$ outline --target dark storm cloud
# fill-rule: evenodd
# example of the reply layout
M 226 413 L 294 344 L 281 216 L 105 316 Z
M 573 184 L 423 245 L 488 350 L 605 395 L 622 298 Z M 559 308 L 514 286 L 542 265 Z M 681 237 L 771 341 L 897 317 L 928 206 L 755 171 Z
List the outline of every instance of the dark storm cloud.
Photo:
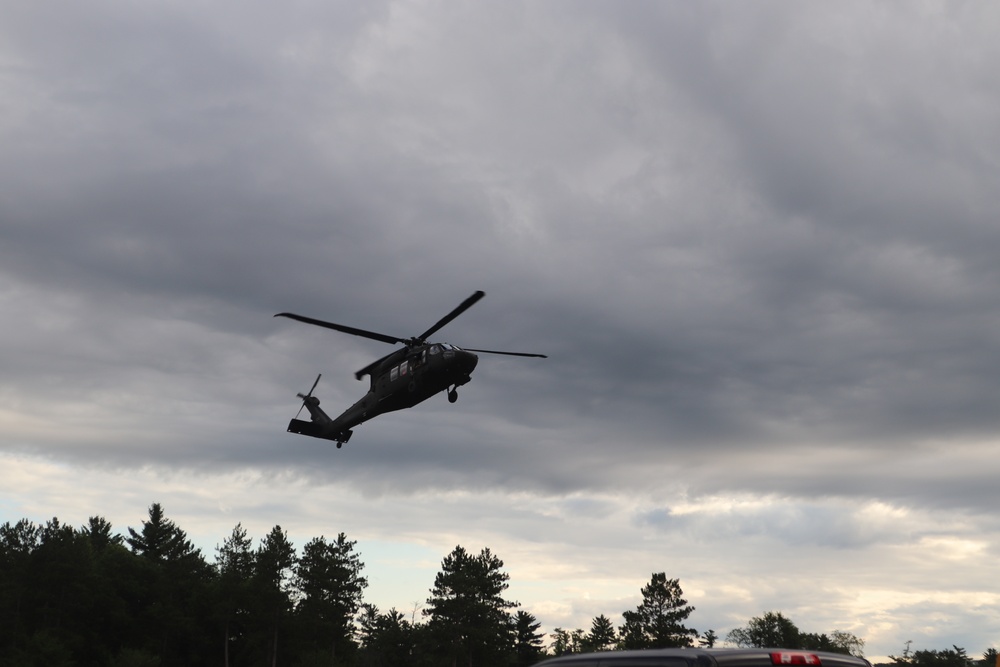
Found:
M 731 283 L 743 286 L 742 294 L 721 305 L 741 316 L 721 325 L 731 336 L 722 347 L 699 349 L 719 362 L 707 376 L 741 385 L 764 400 L 752 407 L 756 415 L 787 421 L 795 413 L 823 437 L 892 439 L 961 431 L 990 432 L 996 428 L 990 395 L 996 374 L 996 338 L 989 333 L 995 318 L 997 271 L 987 259 L 996 256 L 998 235 L 988 213 L 995 205 L 991 169 L 982 170 L 980 136 L 975 142 L 950 102 L 956 95 L 935 91 L 940 67 L 934 53 L 911 53 L 908 43 L 880 46 L 886 62 L 862 57 L 842 42 L 852 36 L 836 10 L 799 17 L 774 4 L 765 10 L 743 8 L 722 16 L 702 8 L 657 20 L 629 20 L 629 26 L 666 26 L 672 39 L 638 28 L 640 50 L 650 62 L 680 74 L 684 89 L 733 141 L 731 155 L 753 187 L 751 206 L 740 219 L 705 222 L 718 231 L 709 248 L 698 248 Z M 874 20 L 890 30 L 899 16 L 873 9 Z M 908 57 L 915 75 L 893 78 L 900 62 Z M 907 114 L 921 114 L 926 121 L 907 125 Z M 959 81 L 978 80 L 976 71 L 962 73 Z M 925 145 L 949 145 L 949 151 L 924 150 Z M 879 97 L 857 93 L 858 84 Z M 883 132 L 886 123 L 897 129 L 895 134 Z M 889 111 L 905 110 L 901 119 Z M 904 20 L 920 20 L 905 12 Z M 805 45 L 816 37 L 821 45 Z
M 356 15 L 348 16 L 342 35 L 313 43 L 293 17 L 269 37 L 249 17 L 242 32 L 223 33 L 184 14 L 96 12 L 83 19 L 90 29 L 55 43 L 19 40 L 30 77 L 14 80 L 46 100 L 45 115 L 22 126 L 19 166 L 5 169 L 26 185 L 9 209 L 5 267 L 84 299 L 89 285 L 137 308 L 187 318 L 215 330 L 276 333 L 270 310 L 294 310 L 404 335 L 427 325 L 476 286 L 500 295 L 499 310 L 482 305 L 446 331 L 468 345 L 545 349 L 553 360 L 487 393 L 530 424 L 580 423 L 574 447 L 600 447 L 626 424 L 638 444 L 716 449 L 802 441 L 907 443 L 917 438 L 990 432 L 998 426 L 992 399 L 1000 356 L 989 328 L 995 321 L 997 271 L 985 261 L 997 239 L 986 218 L 994 203 L 969 142 L 954 141 L 954 124 L 896 120 L 886 133 L 886 109 L 906 108 L 911 83 L 891 80 L 900 53 L 887 52 L 884 72 L 838 44 L 847 26 L 769 6 L 763 13 L 690 8 L 676 13 L 645 6 L 616 20 L 620 32 L 609 42 L 538 51 L 544 71 L 583 56 L 586 68 L 566 75 L 558 92 L 509 117 L 475 117 L 416 88 L 427 70 L 408 80 L 358 74 Z M 578 154 L 576 165 L 525 144 L 513 155 L 505 139 L 542 131 L 544 119 L 589 87 L 602 103 L 580 115 L 576 126 L 550 127 L 546 145 Z M 474 72 L 450 65 L 438 82 L 474 111 L 502 101 L 487 90 L 459 89 Z M 540 177 L 539 187 L 495 179 L 525 156 Z M 498 149 L 494 164 L 455 150 L 487 125 L 478 150 Z M 518 94 L 538 88 L 537 73 L 523 82 L 503 75 L 496 84 Z M 669 102 L 661 119 L 642 109 L 641 92 Z M 421 114 L 435 109 L 457 125 L 441 130 Z M 701 176 L 713 186 L 672 192 L 671 179 L 690 185 Z M 851 94 L 861 74 L 878 99 Z M 27 17 L 19 25 L 24 36 L 40 28 L 42 17 Z M 661 123 L 687 126 L 657 139 L 650 132 Z M 652 25 L 662 25 L 674 39 L 653 39 Z M 577 144 L 579 128 L 594 128 L 588 144 Z M 817 30 L 828 45 L 814 47 L 805 40 Z M 614 159 L 615 141 L 635 152 Z M 499 64 L 485 53 L 480 64 L 496 72 Z M 624 180 L 602 182 L 645 164 Z M 43 127 L 62 133 L 46 140 Z

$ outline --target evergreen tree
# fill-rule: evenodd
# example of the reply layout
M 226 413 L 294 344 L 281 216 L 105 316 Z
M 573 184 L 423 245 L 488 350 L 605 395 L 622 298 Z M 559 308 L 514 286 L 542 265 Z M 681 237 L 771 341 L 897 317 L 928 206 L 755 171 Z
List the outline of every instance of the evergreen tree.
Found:
M 358 620 L 361 649 L 358 661 L 359 665 L 377 667 L 400 667 L 413 664 L 414 637 L 412 627 L 403 614 L 392 608 L 382 615 L 374 604 L 363 604 Z
M 218 575 L 214 592 L 215 615 L 221 627 L 225 667 L 229 667 L 230 663 L 231 646 L 234 642 L 239 644 L 236 653 L 245 652 L 247 648 L 241 640 L 245 638 L 246 627 L 252 603 L 252 581 L 255 565 L 255 554 L 252 548 L 252 540 L 247 536 L 247 532 L 239 522 L 228 538 L 216 550 L 216 567 Z
M 111 546 L 123 544 L 124 540 L 122 536 L 118 534 L 112 534 L 112 525 L 105 518 L 98 516 L 93 516 L 88 519 L 88 524 L 81 529 L 81 533 L 87 537 L 95 553 L 99 554 Z
M 627 611 L 623 612 L 624 624 L 618 628 L 618 647 L 624 650 L 632 650 L 649 648 L 649 640 L 642 622 L 640 615 L 634 612 Z
M 272 666 L 278 664 L 279 638 L 292 610 L 291 579 L 297 559 L 295 548 L 288 539 L 287 533 L 277 524 L 262 541 L 255 554 L 252 587 L 252 597 L 255 603 L 252 611 L 253 637 L 256 652 L 264 658 L 263 664 Z
M 633 611 L 622 612 L 625 622 L 623 637 L 627 644 L 626 648 L 651 648 L 682 647 L 691 646 L 693 636 L 697 636 L 696 630 L 685 627 L 683 623 L 694 610 L 694 607 L 688 606 L 677 579 L 667 579 L 664 573 L 653 573 L 650 583 L 642 588 L 643 602 Z
M 130 552 L 120 535 L 114 535 L 109 542 L 94 552 L 95 576 L 97 583 L 92 595 L 94 606 L 91 621 L 101 639 L 98 643 L 100 655 L 105 656 L 91 664 L 98 665 L 114 664 L 112 657 L 117 657 L 126 647 L 131 648 L 141 646 L 140 633 L 136 630 L 143 608 L 140 603 L 148 604 L 152 603 L 148 579 L 139 575 L 147 573 L 150 567 L 142 558 Z M 87 538 L 94 545 L 93 537 L 91 533 Z M 99 543 L 104 541 L 98 537 Z
M 211 625 L 207 623 L 210 587 L 213 579 L 214 571 L 205 561 L 201 553 L 187 538 L 186 533 L 166 517 L 161 506 L 155 502 L 148 510 L 149 521 L 144 521 L 141 532 L 130 528 L 126 541 L 133 553 L 140 557 L 135 572 L 141 583 L 141 598 L 137 606 L 137 636 L 144 639 L 141 649 L 160 658 L 163 663 L 189 663 L 197 656 L 207 656 L 216 642 L 212 640 Z
M 8 521 L 0 527 L 0 626 L 6 630 L 0 634 L 0 651 L 9 654 L 22 645 L 28 637 L 30 624 L 27 618 L 32 607 L 32 594 L 35 577 L 31 574 L 32 555 L 38 547 L 40 540 L 40 528 L 25 518 L 12 525 Z
M 568 654 L 572 652 L 572 643 L 570 633 L 560 627 L 555 627 L 551 634 L 552 641 L 550 646 L 551 654 L 556 657 Z
M 909 652 L 909 646 L 902 657 L 889 656 L 895 663 L 903 665 L 911 665 L 915 667 L 972 667 L 974 662 L 967 654 L 964 648 L 953 645 L 952 649 L 936 650 L 920 650 Z
M 511 619 L 514 631 L 514 641 L 515 663 L 518 667 L 525 667 L 539 661 L 544 654 L 543 649 L 543 633 L 539 632 L 540 625 L 535 616 L 525 610 L 518 610 Z
M 40 530 L 38 546 L 32 555 L 33 594 L 35 615 L 33 620 L 36 632 L 48 633 L 49 637 L 46 643 L 53 649 L 66 649 L 70 655 L 83 653 L 94 639 L 88 624 L 94 610 L 91 592 L 95 585 L 92 554 L 88 540 L 70 526 L 63 525 L 54 517 Z
M 552 641 L 550 646 L 553 656 L 587 652 L 592 650 L 588 642 L 588 635 L 583 630 L 579 628 L 569 631 L 556 627 L 552 633 Z
M 296 608 L 296 617 L 307 633 L 307 642 L 319 653 L 327 653 L 334 660 L 348 656 L 356 647 L 353 638 L 353 619 L 360 606 L 363 592 L 368 580 L 360 575 L 364 566 L 354 549 L 356 542 L 347 540 L 345 533 L 340 533 L 335 541 L 327 542 L 324 537 L 315 538 L 305 545 L 296 570 L 296 587 L 302 597 Z
M 606 616 L 602 614 L 593 619 L 590 632 L 586 638 L 586 644 L 589 650 L 598 651 L 608 650 L 614 646 L 616 642 L 616 634 L 614 626 L 611 620 Z
M 429 619 L 429 630 L 440 648 L 447 651 L 447 655 L 441 657 L 455 663 L 460 662 L 469 666 L 498 664 L 504 660 L 513 649 L 507 610 L 516 607 L 518 603 L 505 600 L 503 594 L 508 587 L 509 575 L 502 570 L 504 563 L 485 547 L 477 557 L 470 554 L 461 546 L 457 546 L 442 562 L 442 569 L 436 576 L 427 607 L 423 612 Z
M 125 539 L 134 552 L 156 563 L 183 563 L 195 569 L 204 569 L 200 567 L 204 562 L 200 550 L 195 548 L 187 538 L 186 533 L 165 517 L 162 507 L 159 503 L 154 503 L 148 508 L 149 521 L 143 521 L 142 531 L 138 532 L 128 527 L 129 537 Z

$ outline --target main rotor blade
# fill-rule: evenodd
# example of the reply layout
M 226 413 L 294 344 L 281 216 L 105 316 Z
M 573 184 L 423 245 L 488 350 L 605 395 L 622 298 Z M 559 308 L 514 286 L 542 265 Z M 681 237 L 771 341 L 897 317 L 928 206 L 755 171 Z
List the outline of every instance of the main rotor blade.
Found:
M 306 323 L 331 329 L 345 333 L 380 341 L 390 344 L 404 343 L 404 339 L 356 328 L 324 321 L 290 313 L 278 313 L 273 317 L 284 317 Z
M 473 295 L 468 298 L 419 337 L 416 340 L 424 341 L 453 320 L 473 305 L 486 294 L 482 291 L 476 291 Z
M 461 349 L 466 351 L 501 355 L 525 357 L 548 358 L 547 355 L 542 354 L 526 353 L 512 352 L 491 350 L 477 349 L 462 347 Z

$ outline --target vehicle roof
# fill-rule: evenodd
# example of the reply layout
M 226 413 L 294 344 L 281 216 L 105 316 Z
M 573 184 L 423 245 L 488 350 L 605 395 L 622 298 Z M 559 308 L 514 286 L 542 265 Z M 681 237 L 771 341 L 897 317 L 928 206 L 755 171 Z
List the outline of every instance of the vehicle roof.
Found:
M 822 667 L 872 667 L 867 660 L 849 655 L 829 652 L 792 649 L 755 648 L 668 648 L 565 655 L 538 663 L 536 667 L 634 667 L 772 667 L 771 653 L 780 652 L 818 656 Z

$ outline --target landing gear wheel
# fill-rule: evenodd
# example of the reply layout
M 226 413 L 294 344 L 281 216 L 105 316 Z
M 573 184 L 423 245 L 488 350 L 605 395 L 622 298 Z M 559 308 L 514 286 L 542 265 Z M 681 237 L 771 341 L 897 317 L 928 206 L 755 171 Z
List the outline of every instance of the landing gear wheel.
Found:
M 458 400 L 458 396 L 457 391 L 456 389 L 451 389 L 453 390 L 448 391 L 448 399 L 450 403 L 454 403 Z
M 336 446 L 339 450 L 342 446 L 343 444 L 343 442 L 338 441 L 337 443 L 336 441 Z

